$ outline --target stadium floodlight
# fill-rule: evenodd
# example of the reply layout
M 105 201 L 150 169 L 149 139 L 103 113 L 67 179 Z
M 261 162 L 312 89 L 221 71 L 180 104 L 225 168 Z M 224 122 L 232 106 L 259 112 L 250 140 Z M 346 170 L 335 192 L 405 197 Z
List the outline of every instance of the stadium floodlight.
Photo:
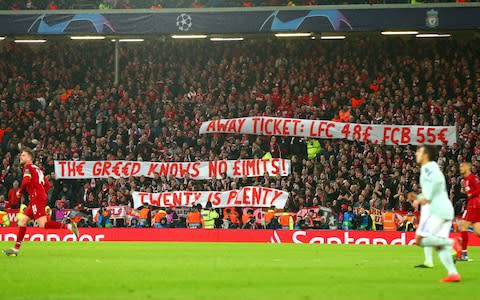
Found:
M 416 35 L 420 32 L 416 31 L 382 31 L 381 34 L 384 35 Z
M 48 41 L 45 39 L 17 39 L 13 41 L 16 43 L 44 43 Z
M 70 39 L 73 40 L 101 40 L 105 39 L 105 36 L 71 36 Z
M 202 39 L 207 38 L 207 35 L 203 35 L 199 34 L 200 35 L 172 35 L 171 37 L 174 39 Z
M 451 37 L 451 34 L 445 34 L 431 33 L 427 33 L 425 34 L 417 34 L 416 37 L 419 38 L 442 38 Z
M 119 39 L 119 42 L 142 42 L 145 40 L 141 38 L 127 38 L 125 39 Z
M 210 41 L 242 41 L 245 39 L 242 37 L 214 37 L 210 38 Z
M 301 33 L 276 33 L 275 36 L 278 37 L 282 38 L 285 37 L 308 37 L 312 36 L 312 33 L 303 33 L 299 32 Z
M 323 40 L 342 40 L 346 38 L 346 36 L 342 35 L 333 35 L 329 36 L 321 36 L 320 38 Z

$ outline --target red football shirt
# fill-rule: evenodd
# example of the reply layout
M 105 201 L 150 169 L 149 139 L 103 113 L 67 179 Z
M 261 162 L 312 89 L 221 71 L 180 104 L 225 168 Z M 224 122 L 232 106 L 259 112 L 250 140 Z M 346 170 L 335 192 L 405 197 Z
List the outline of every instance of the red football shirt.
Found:
M 45 178 L 43 173 L 40 168 L 32 164 L 28 164 L 24 166 L 23 178 L 21 186 L 19 190 L 21 194 L 26 188 L 31 200 L 40 199 L 38 200 L 43 200 L 47 199 L 47 193 L 51 186 L 51 185 L 47 178 Z
M 479 177 L 472 173 L 471 174 L 465 177 L 464 179 L 465 189 L 465 193 L 467 194 L 469 202 L 472 199 L 480 197 L 480 181 Z

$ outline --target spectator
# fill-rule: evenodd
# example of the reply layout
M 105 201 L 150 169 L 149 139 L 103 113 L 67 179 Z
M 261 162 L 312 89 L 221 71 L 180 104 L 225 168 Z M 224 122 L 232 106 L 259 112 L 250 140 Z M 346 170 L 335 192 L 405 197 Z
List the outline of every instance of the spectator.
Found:
M 11 189 L 9 190 L 8 195 L 8 201 L 5 206 L 6 209 L 18 209 L 20 206 L 20 198 L 18 198 L 16 194 L 19 189 L 19 182 L 16 180 L 15 180 Z
M 201 213 L 200 215 L 201 206 L 202 205 L 198 204 L 192 207 L 190 212 L 187 215 L 187 217 L 186 224 L 188 228 L 201 228 L 202 226 L 201 221 Z

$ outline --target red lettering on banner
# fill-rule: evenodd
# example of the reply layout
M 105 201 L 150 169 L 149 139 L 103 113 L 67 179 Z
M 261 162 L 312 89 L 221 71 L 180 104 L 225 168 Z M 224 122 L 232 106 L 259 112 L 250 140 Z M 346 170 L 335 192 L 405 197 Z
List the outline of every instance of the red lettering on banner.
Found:
M 219 162 L 218 166 L 219 168 L 218 173 L 223 176 L 223 175 L 227 174 L 228 169 L 228 165 L 226 161 L 223 160 Z
M 255 169 L 255 160 L 249 160 L 244 164 L 246 168 L 246 170 L 244 170 L 244 174 L 250 174 L 251 170 L 253 170 Z M 257 174 L 253 171 L 251 171 L 255 174 Z
M 390 138 L 392 142 L 392 143 L 397 144 L 398 144 L 399 141 L 396 137 L 395 139 L 395 134 L 401 131 L 400 130 L 400 129 L 395 127 L 393 129 L 392 127 L 391 134 L 391 138 Z
M 209 132 L 209 131 L 214 132 L 216 127 L 215 127 L 217 120 L 212 121 L 208 122 L 208 125 L 206 131 Z
M 75 171 L 76 169 L 75 164 L 77 163 L 69 161 L 71 162 L 68 162 L 67 167 L 68 172 L 68 176 L 75 176 Z
M 140 172 L 141 168 L 141 164 L 138 162 L 134 162 L 132 167 L 131 176 L 135 176 Z
M 193 197 L 193 192 L 189 191 L 185 191 L 184 193 L 186 200 L 184 206 L 191 206 L 191 202 L 190 199 L 192 195 Z
M 288 123 L 292 122 L 291 121 L 290 119 L 287 119 L 283 121 L 283 130 L 282 134 L 286 136 L 290 135 L 290 132 L 288 127 Z
M 273 135 L 273 131 L 269 131 L 269 129 L 268 128 L 269 124 L 273 122 L 273 119 L 269 119 L 271 118 L 267 119 L 266 119 L 264 123 L 265 123 L 264 126 L 264 133 L 267 135 Z
M 165 163 L 160 163 L 159 165 L 158 163 L 159 169 L 158 173 L 160 177 L 161 176 L 165 176 L 165 177 L 169 175 L 171 171 L 169 170 L 171 169 L 169 164 Z
M 313 123 L 312 121 L 312 125 L 310 128 L 310 136 L 313 137 L 324 137 L 324 133 L 326 132 L 328 123 L 325 121 L 314 121 Z M 315 125 L 319 125 L 317 129 Z
M 246 120 L 247 119 L 238 119 L 238 128 L 237 132 L 239 133 L 241 132 L 243 127 Z
M 152 177 L 154 176 L 152 175 L 159 173 L 157 170 L 157 168 L 159 164 L 157 163 L 151 163 L 148 170 L 147 175 L 147 176 Z M 125 172 L 124 173 L 125 175 Z
M 254 206 L 259 205 L 261 202 L 261 194 L 262 189 L 260 188 L 253 188 L 252 190 L 251 188 L 252 198 L 251 196 L 252 200 L 251 205 Z
M 301 121 L 302 120 L 294 119 L 292 121 L 294 124 L 294 131 L 293 133 L 295 137 L 297 135 L 297 131 L 298 125 L 299 123 L 300 125 Z
M 240 161 L 234 161 L 233 168 L 233 176 L 240 176 L 244 175 L 240 172 L 240 167 L 239 165 Z
M 208 162 L 209 166 L 209 177 L 216 178 L 218 174 L 217 170 L 218 162 L 219 161 L 210 161 Z
M 235 204 L 239 205 L 243 204 L 244 205 L 250 205 L 250 193 L 251 189 L 250 187 L 246 187 L 241 190 L 241 197 L 237 197 Z M 240 198 L 242 199 L 239 199 Z
M 446 128 L 442 128 L 439 133 L 438 135 L 438 139 L 443 143 L 447 143 L 448 141 L 445 136 L 445 132 L 446 133 L 448 129 Z
M 331 131 L 331 129 L 335 128 L 335 123 L 331 122 L 328 122 L 326 130 L 326 137 L 328 138 L 332 138 L 334 137 Z
M 350 134 L 350 125 L 349 123 L 345 123 L 341 131 L 341 132 L 344 136 L 345 139 L 348 139 Z
M 170 164 L 165 164 L 166 166 L 167 171 L 167 175 L 172 175 L 172 176 L 176 177 L 178 173 L 178 164 L 176 163 L 168 163 Z
M 122 173 L 125 177 L 129 177 L 130 176 L 129 172 L 129 168 L 131 164 L 132 163 L 128 162 L 126 163 L 125 163 L 122 169 Z M 150 168 L 151 170 L 151 165 Z M 148 171 L 150 172 L 150 170 Z M 148 174 L 150 175 L 150 173 Z
M 274 122 L 274 129 L 273 131 L 275 135 L 280 135 L 282 134 L 282 130 L 280 128 L 281 122 L 282 124 L 283 120 L 275 119 Z
M 274 205 L 277 200 L 283 195 L 283 193 L 279 191 L 273 191 L 274 193 L 274 195 L 271 201 L 270 200 L 270 205 Z
M 431 127 L 427 129 L 427 135 L 428 137 L 427 142 L 432 144 L 435 143 L 436 139 L 435 133 L 434 132 L 435 128 Z
M 60 166 L 61 172 L 61 176 L 64 177 L 65 175 L 65 166 L 67 162 L 65 161 L 59 161 L 58 163 Z
M 417 130 L 417 141 L 419 144 L 423 144 L 425 141 L 425 137 L 423 133 L 424 129 L 423 127 L 418 127 Z
M 143 192 L 139 192 L 138 194 L 140 198 L 140 201 L 142 205 L 146 203 L 150 203 L 152 202 L 152 198 L 151 200 L 153 194 L 151 194 Z M 150 197 L 150 200 L 148 200 L 144 199 L 148 196 Z
M 110 161 L 105 161 L 103 164 L 102 176 L 110 176 L 110 172 L 109 169 L 111 166 L 112 165 Z
M 279 174 L 280 173 L 280 169 L 279 164 L 280 160 L 278 159 L 273 159 L 271 160 L 270 160 L 272 167 L 272 171 L 270 175 L 274 175 L 275 176 Z M 268 168 L 265 168 L 265 171 L 267 171 L 266 169 Z
M 358 140 L 358 142 L 361 138 L 361 132 L 362 128 L 360 124 L 356 124 L 353 129 L 353 132 L 352 137 L 354 140 Z
M 388 143 L 386 142 L 390 140 L 390 134 L 391 128 L 389 127 L 384 127 L 383 134 L 383 140 L 386 145 Z
M 366 126 L 365 129 L 363 139 L 364 142 L 368 142 L 371 135 L 370 133 L 372 129 L 372 126 Z
M 221 204 L 222 203 L 221 196 L 221 192 L 214 192 L 213 195 L 213 201 L 209 201 L 212 203 L 212 206 L 217 206 Z
M 202 195 L 202 193 L 198 192 L 196 192 L 195 195 L 195 203 L 197 203 L 200 199 Z
M 122 163 L 123 162 L 118 162 L 116 163 L 115 163 L 112 169 L 112 173 L 118 177 L 122 176 L 121 175 L 120 172 L 120 167 Z
M 253 122 L 253 134 L 255 134 L 256 135 L 258 131 L 257 129 L 257 125 L 258 121 L 264 120 L 262 118 L 258 117 L 254 117 L 252 118 Z
M 228 192 L 227 205 L 229 206 L 233 204 L 239 205 L 242 203 L 238 201 L 238 196 L 237 198 L 238 192 L 235 190 L 233 190 Z M 234 201 L 233 203 L 231 202 Z
M 96 161 L 98 162 L 95 162 L 92 168 L 93 177 L 94 176 L 100 176 L 102 172 L 102 162 L 100 161 Z
M 411 140 L 410 135 L 410 128 L 406 127 L 402 127 L 402 131 L 401 140 L 402 144 L 409 144 Z
M 193 163 L 192 167 L 192 171 L 190 175 L 193 179 L 194 178 L 198 177 L 200 173 L 200 168 L 199 170 L 200 164 L 199 162 L 194 162 L 196 163 Z
M 173 205 L 171 205 L 175 207 L 179 206 L 183 206 L 182 198 L 184 193 L 182 192 L 173 192 Z

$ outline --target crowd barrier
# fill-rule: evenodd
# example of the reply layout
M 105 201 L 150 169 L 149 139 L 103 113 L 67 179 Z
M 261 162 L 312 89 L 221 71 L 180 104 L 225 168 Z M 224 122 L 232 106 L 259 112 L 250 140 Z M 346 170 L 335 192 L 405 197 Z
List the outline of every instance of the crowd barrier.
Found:
M 81 233 L 79 241 L 86 242 L 121 241 L 162 242 L 236 242 L 259 243 L 300 243 L 339 244 L 360 244 L 383 245 L 413 245 L 415 241 L 414 233 L 408 232 L 358 231 L 324 230 L 236 230 L 216 229 L 212 230 L 200 229 L 149 229 L 127 228 L 81 228 Z M 76 241 L 75 237 L 66 230 L 47 230 L 36 228 L 28 228 L 25 240 L 30 241 Z M 0 229 L 0 241 L 15 241 L 17 228 L 7 227 Z M 480 246 L 480 238 L 470 234 L 469 246 Z M 454 232 L 454 236 L 459 234 Z

